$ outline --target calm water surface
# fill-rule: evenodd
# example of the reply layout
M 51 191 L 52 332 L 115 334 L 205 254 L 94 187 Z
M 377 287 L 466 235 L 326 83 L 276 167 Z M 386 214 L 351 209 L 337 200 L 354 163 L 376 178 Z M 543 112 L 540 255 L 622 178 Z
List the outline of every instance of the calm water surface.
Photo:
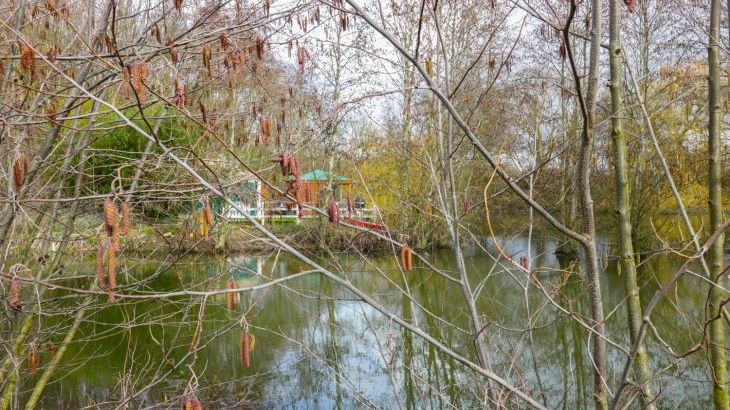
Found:
M 181 296 L 170 300 L 132 301 L 91 309 L 64 360 L 65 365 L 45 391 L 43 408 L 110 407 L 103 404 L 140 391 L 128 408 L 179 407 L 179 396 L 189 383 L 197 384 L 199 397 L 212 408 L 462 408 L 478 408 L 483 380 L 367 305 L 352 299 L 352 293 L 314 274 L 278 286 L 242 294 L 235 310 L 227 309 L 225 295 L 208 298 L 204 311 L 199 343 L 206 346 L 194 356 L 189 352 L 202 302 L 200 297 Z M 484 315 L 494 371 L 539 398 L 536 367 L 551 408 L 591 408 L 591 375 L 586 332 L 576 323 L 559 314 L 533 286 L 526 298 L 522 286 L 526 276 L 476 249 L 466 256 L 474 289 L 480 289 L 479 306 Z M 475 360 L 469 337 L 462 331 L 469 326 L 459 288 L 425 268 L 419 267 L 407 275 L 408 289 L 419 305 L 411 304 L 395 286 L 403 287 L 403 280 L 394 256 L 379 256 L 366 261 L 356 255 L 340 255 L 330 267 L 373 296 L 391 311 L 406 317 L 438 339 Z M 659 382 L 662 408 L 705 408 L 711 404 L 703 352 L 672 365 L 663 343 L 680 353 L 699 341 L 706 286 L 698 279 L 687 276 L 655 311 L 654 319 L 663 341 L 651 340 L 652 368 L 661 371 Z M 193 283 L 197 290 L 223 289 L 231 274 L 242 288 L 307 270 L 306 266 L 284 255 L 267 257 L 191 258 L 169 265 L 170 261 L 146 262 L 124 259 L 129 276 L 150 279 L 137 293 L 171 291 Z M 534 240 L 530 257 L 538 278 L 561 304 L 588 313 L 578 263 L 559 262 L 554 255 L 555 240 Z M 603 277 L 604 300 L 611 337 L 627 346 L 622 295 L 621 279 L 610 261 Z M 667 281 L 682 262 L 664 255 L 647 259 L 639 270 L 644 304 L 663 281 Z M 239 339 L 242 316 L 257 337 L 250 369 L 240 365 Z M 456 266 L 449 250 L 429 253 L 430 262 L 452 273 Z M 624 357 L 617 349 L 610 349 L 611 385 L 615 385 Z M 518 238 L 501 243 L 507 252 L 519 258 L 527 247 L 527 240 Z M 526 333 L 528 304 L 533 323 L 538 327 L 533 332 L 534 360 Z M 68 268 L 69 274 L 93 273 L 93 261 Z M 80 301 L 56 292 L 58 306 L 74 308 Z M 50 316 L 42 323 L 46 332 L 68 320 Z

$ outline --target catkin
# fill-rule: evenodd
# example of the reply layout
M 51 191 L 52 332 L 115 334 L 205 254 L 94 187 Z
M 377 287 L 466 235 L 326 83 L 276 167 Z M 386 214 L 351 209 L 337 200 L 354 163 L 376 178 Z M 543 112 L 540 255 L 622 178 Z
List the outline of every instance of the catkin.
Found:
M 297 51 L 297 58 L 300 71 L 300 73 L 304 73 L 306 59 L 309 55 L 305 47 L 299 47 Z
M 401 263 L 403 267 L 403 271 L 406 272 L 411 272 L 412 270 L 412 252 L 411 248 L 407 245 L 404 245 L 401 250 Z
M 175 83 L 175 96 L 173 99 L 173 104 L 179 108 L 184 110 L 186 103 L 186 95 L 184 82 L 180 78 L 176 78 Z
M 29 347 L 28 362 L 28 366 L 31 374 L 35 374 L 38 370 L 39 358 L 37 344 L 34 342 L 32 342 Z
M 53 360 L 55 359 L 56 351 L 57 353 L 57 348 L 54 342 L 50 340 L 48 342 L 49 351 L 50 355 L 50 359 Z
M 20 310 L 21 305 L 20 302 L 20 283 L 17 277 L 11 280 L 10 291 L 10 300 L 9 304 L 10 308 L 17 311 Z
M 140 104 L 145 104 L 146 100 L 146 95 L 145 93 L 144 84 L 147 79 L 148 71 L 148 67 L 146 63 L 134 63 L 131 68 L 132 86 L 138 96 Z
M 152 28 L 153 33 L 155 38 L 156 38 L 158 44 L 162 44 L 161 31 L 159 28 L 160 27 L 156 24 L 154 24 Z
M 211 225 L 213 221 L 211 209 L 210 205 L 207 201 L 204 208 L 204 212 L 207 226 L 208 225 Z
M 109 303 L 115 303 L 115 294 L 114 292 L 116 288 L 116 261 L 115 246 L 109 246 L 107 256 L 107 270 L 109 282 Z
M 104 221 L 108 236 L 112 236 L 113 232 L 115 228 L 118 224 L 118 212 L 116 207 L 111 199 L 107 198 L 103 203 Z
M 178 60 L 178 53 L 174 46 L 174 41 L 172 37 L 168 35 L 168 40 L 167 45 L 169 49 L 170 57 L 171 59 L 173 64 L 177 64 Z
M 22 186 L 24 182 L 27 171 L 27 165 L 24 166 L 24 163 L 28 164 L 22 155 L 14 161 L 13 168 L 13 175 L 14 191 L 16 194 L 19 193 Z
M 20 48 L 21 56 L 20 60 L 21 66 L 24 69 L 30 70 L 31 74 L 34 74 L 36 66 L 35 59 L 35 53 L 32 47 L 24 42 L 20 42 Z
M 122 85 L 121 83 L 122 88 L 123 96 L 125 100 L 129 100 L 130 98 L 130 75 L 131 77 L 130 71 L 128 66 L 126 66 L 122 68 Z
M 250 344 L 251 340 L 250 336 L 247 331 L 242 331 L 240 337 L 240 343 L 241 361 L 242 365 L 246 368 L 250 367 L 250 358 L 251 348 Z
M 287 176 L 289 173 L 289 155 L 286 151 L 281 154 L 280 160 L 280 164 L 281 172 L 282 176 Z
M 207 69 L 209 78 L 211 77 L 211 51 L 209 46 L 208 45 L 204 45 L 202 49 L 202 58 L 204 67 Z
M 106 286 L 106 273 L 104 263 L 104 256 L 106 250 L 103 243 L 104 239 L 100 234 L 99 237 L 99 244 L 97 245 L 96 266 L 97 281 L 100 289 L 104 289 Z

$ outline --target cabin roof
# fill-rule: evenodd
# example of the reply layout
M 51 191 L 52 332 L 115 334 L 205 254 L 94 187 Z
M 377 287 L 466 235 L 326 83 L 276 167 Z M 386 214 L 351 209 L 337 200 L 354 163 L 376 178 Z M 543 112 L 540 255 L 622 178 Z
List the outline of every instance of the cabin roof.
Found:
M 330 179 L 328 173 L 320 169 L 316 169 L 302 175 L 301 179 L 304 181 L 326 181 Z M 331 175 L 334 181 L 345 181 L 349 182 L 348 178 L 334 174 Z

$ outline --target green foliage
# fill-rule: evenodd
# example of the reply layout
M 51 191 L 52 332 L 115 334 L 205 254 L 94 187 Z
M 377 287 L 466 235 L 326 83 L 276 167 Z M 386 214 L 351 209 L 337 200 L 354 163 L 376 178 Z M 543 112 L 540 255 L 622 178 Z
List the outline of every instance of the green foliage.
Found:
M 113 183 L 120 184 L 114 180 L 120 178 L 122 189 L 126 188 L 131 182 L 136 170 L 137 163 L 143 156 L 148 140 L 129 126 L 123 126 L 94 137 L 91 147 L 96 153 L 88 159 L 89 174 L 91 174 L 95 192 L 104 193 L 111 192 Z M 165 146 L 170 147 L 187 149 L 192 148 L 199 138 L 200 132 L 197 126 L 191 126 L 189 121 L 182 119 L 166 118 L 160 125 L 157 135 L 160 140 Z M 134 123 L 144 130 L 151 134 L 156 120 L 150 119 L 146 121 L 137 118 Z M 164 180 L 165 175 L 150 169 L 144 169 L 144 178 L 154 178 L 159 181 Z M 158 110 L 148 109 L 145 115 L 153 119 Z M 152 147 L 152 153 L 159 153 L 159 149 Z

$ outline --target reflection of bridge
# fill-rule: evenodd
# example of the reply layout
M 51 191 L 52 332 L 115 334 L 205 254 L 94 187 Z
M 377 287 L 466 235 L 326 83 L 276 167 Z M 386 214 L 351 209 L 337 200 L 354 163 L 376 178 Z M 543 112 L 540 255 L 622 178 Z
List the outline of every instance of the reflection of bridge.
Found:
M 258 281 L 258 276 L 261 276 L 262 272 L 262 258 L 239 256 L 237 257 L 230 258 L 226 260 L 228 273 L 234 277 L 239 284 L 243 281 L 249 281 L 254 278 L 254 283 Z

